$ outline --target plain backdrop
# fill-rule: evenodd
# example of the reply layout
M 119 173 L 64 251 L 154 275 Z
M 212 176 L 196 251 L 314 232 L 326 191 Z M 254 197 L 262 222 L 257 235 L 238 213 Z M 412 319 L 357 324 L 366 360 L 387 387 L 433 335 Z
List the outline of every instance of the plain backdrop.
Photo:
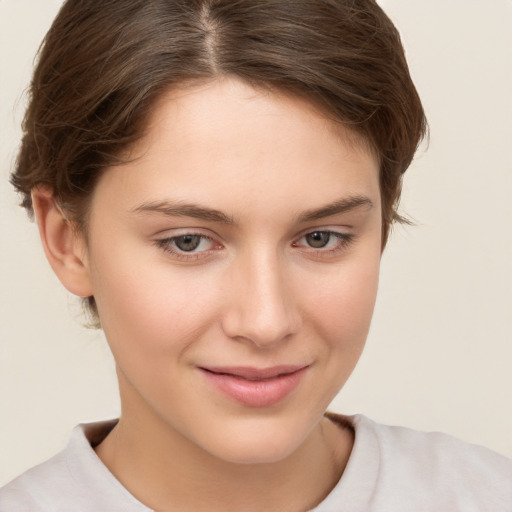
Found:
M 396 228 L 383 257 L 380 291 L 368 344 L 358 367 L 331 407 L 337 412 L 366 414 L 379 421 L 427 430 L 441 430 L 512 456 L 512 92 L 512 4 L 511 0 L 382 0 L 382 5 L 401 30 L 414 80 L 423 99 L 431 129 L 430 147 L 421 149 L 406 176 L 402 211 L 417 221 L 416 227 Z M 40 247 L 36 226 L 28 221 L 7 179 L 15 158 L 25 100 L 23 92 L 29 81 L 35 51 L 60 5 L 60 0 L 0 0 L 0 485 L 63 447 L 74 424 L 117 416 L 119 408 L 113 364 L 101 332 L 81 328 L 80 308 L 54 277 Z

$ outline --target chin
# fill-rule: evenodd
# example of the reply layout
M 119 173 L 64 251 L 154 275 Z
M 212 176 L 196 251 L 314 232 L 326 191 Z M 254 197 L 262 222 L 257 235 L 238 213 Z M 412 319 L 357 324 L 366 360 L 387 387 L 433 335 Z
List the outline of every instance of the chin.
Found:
M 218 436 L 210 439 L 209 447 L 202 445 L 209 453 L 217 458 L 230 463 L 247 465 L 254 464 L 270 464 L 280 462 L 289 457 L 301 447 L 307 437 L 310 429 L 305 430 L 297 428 L 297 425 L 286 425 L 272 420 L 269 426 L 267 418 L 267 423 L 258 421 L 232 428 L 220 431 Z
M 228 463 L 244 465 L 271 464 L 280 462 L 284 460 L 294 453 L 296 447 L 282 446 L 277 446 L 273 443 L 257 442 L 243 445 L 233 444 L 225 447 L 219 454 L 220 458 Z

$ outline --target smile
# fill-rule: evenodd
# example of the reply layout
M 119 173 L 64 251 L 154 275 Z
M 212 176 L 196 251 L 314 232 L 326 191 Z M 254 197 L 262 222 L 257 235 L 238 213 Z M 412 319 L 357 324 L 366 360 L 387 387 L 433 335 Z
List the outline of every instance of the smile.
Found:
M 203 367 L 199 368 L 209 384 L 224 395 L 241 404 L 250 407 L 269 407 L 282 401 L 296 389 L 310 365 L 304 366 L 279 366 L 262 369 L 247 367 Z

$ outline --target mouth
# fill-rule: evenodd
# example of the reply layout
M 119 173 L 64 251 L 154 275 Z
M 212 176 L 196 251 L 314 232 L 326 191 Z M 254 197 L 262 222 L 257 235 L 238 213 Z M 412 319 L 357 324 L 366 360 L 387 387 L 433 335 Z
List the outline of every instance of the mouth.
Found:
M 267 368 L 241 367 L 198 367 L 208 383 L 218 392 L 242 405 L 250 407 L 267 407 L 277 404 L 290 395 L 297 388 L 310 365 L 281 365 Z
M 283 376 L 292 374 L 307 367 L 308 365 L 297 366 L 293 365 L 283 365 L 260 369 L 251 367 L 201 367 L 200 369 L 204 371 L 218 375 L 232 376 L 233 377 L 249 381 L 263 381 L 275 379 Z

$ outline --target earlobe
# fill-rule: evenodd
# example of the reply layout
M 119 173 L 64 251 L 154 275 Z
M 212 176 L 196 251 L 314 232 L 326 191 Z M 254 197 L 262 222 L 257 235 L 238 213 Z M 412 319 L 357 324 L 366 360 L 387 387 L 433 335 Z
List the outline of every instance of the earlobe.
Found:
M 64 214 L 58 206 L 53 196 L 51 188 L 45 187 L 36 187 L 32 192 L 32 202 L 43 247 L 48 260 L 55 273 L 64 286 L 72 293 L 78 296 L 87 297 L 93 295 L 84 241 L 74 228 L 72 222 L 65 218 Z

